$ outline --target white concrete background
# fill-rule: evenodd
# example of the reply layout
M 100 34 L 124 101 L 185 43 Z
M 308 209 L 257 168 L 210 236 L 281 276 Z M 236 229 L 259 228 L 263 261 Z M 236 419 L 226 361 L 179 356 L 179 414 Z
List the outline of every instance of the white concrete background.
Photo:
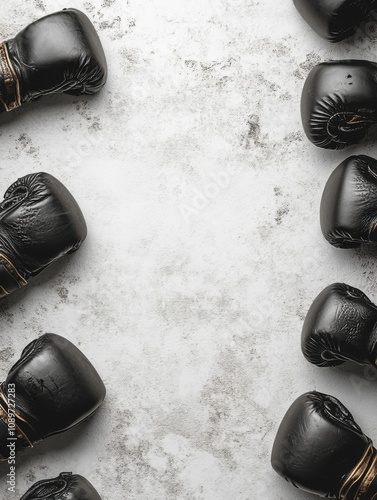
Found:
M 47 98 L 0 119 L 0 185 L 3 192 L 19 176 L 44 170 L 58 177 L 74 194 L 86 217 L 90 234 L 80 250 L 44 273 L 26 289 L 1 303 L 0 353 L 2 381 L 28 341 L 46 332 L 60 333 L 80 347 L 96 367 L 107 385 L 107 398 L 97 415 L 66 434 L 52 438 L 17 456 L 17 495 L 7 495 L 5 484 L 7 465 L 0 467 L 1 497 L 17 499 L 36 481 L 70 470 L 90 478 L 104 500 L 294 500 L 313 498 L 281 480 L 270 468 L 270 452 L 278 425 L 290 403 L 304 391 L 315 389 L 335 395 L 349 408 L 365 432 L 377 441 L 377 376 L 351 366 L 330 370 L 315 368 L 306 362 L 300 353 L 300 333 L 305 314 L 315 296 L 330 283 L 340 280 L 360 288 L 377 301 L 376 251 L 345 251 L 334 249 L 323 240 L 318 223 L 319 200 L 328 175 L 339 162 L 354 152 L 377 156 L 373 140 L 342 152 L 319 151 L 305 139 L 300 123 L 299 102 L 303 82 L 311 67 L 321 60 L 353 57 L 377 60 L 376 24 L 368 23 L 354 39 L 333 47 L 313 34 L 295 10 L 292 1 L 265 0 L 102 0 L 82 1 L 11 0 L 2 5 L 0 34 L 8 39 L 33 20 L 64 7 L 76 7 L 87 13 L 99 31 L 109 62 L 109 80 L 105 89 L 94 98 L 61 96 Z

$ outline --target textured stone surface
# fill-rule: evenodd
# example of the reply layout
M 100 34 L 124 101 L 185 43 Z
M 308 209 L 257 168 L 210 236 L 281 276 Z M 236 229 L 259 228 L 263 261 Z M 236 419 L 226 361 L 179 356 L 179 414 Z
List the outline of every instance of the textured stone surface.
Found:
M 270 467 L 270 451 L 278 425 L 289 404 L 301 393 L 315 389 L 335 395 L 350 409 L 365 432 L 377 441 L 377 376 L 351 366 L 330 370 L 314 368 L 305 361 L 300 352 L 300 333 L 305 314 L 314 297 L 327 285 L 338 280 L 357 286 L 377 301 L 376 251 L 340 251 L 327 245 L 319 231 L 318 210 L 321 192 L 332 169 L 351 153 L 377 154 L 373 140 L 342 152 L 317 151 L 304 137 L 299 118 L 299 100 L 304 79 L 313 65 L 322 60 L 342 58 L 376 59 L 375 24 L 368 23 L 353 40 L 332 46 L 311 32 L 289 1 L 232 0 L 152 0 L 32 1 L 10 0 L 2 6 L 0 33 L 9 38 L 34 19 L 64 7 L 78 7 L 87 13 L 99 31 L 109 61 L 109 84 L 94 98 L 50 97 L 0 119 L 1 184 L 3 191 L 19 176 L 44 170 L 59 178 L 74 194 L 86 216 L 90 235 L 80 250 L 43 274 L 24 291 L 0 303 L 0 355 L 2 380 L 29 341 L 46 332 L 60 333 L 78 345 L 96 366 L 107 386 L 107 399 L 97 415 L 72 431 L 50 439 L 17 457 L 17 495 L 6 494 L 7 464 L 0 466 L 0 496 L 17 500 L 34 481 L 71 470 L 92 480 L 105 500 L 294 500 L 314 498 L 292 488 L 277 476 Z

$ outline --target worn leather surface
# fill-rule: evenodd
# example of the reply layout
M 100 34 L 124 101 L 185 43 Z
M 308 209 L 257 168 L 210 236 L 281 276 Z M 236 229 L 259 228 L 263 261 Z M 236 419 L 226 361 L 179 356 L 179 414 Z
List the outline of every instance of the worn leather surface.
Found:
M 0 205 L 0 253 L 6 256 L 26 280 L 31 276 L 35 276 L 50 264 L 69 252 L 77 250 L 86 236 L 87 232 L 86 224 L 82 213 L 76 201 L 64 185 L 50 174 L 44 173 L 28 174 L 19 179 L 9 187 L 4 196 L 4 200 Z M 0 285 L 4 284 L 2 280 L 2 272 L 0 272 Z
M 103 49 L 95 28 L 85 14 L 76 9 L 66 9 L 41 18 L 26 27 L 12 39 L 6 40 L 11 62 L 19 79 L 21 92 L 21 103 L 37 99 L 43 95 L 61 92 L 74 95 L 95 93 L 105 84 L 107 77 L 107 64 Z M 6 94 L 3 71 L 0 71 L 0 94 Z
M 298 11 L 308 24 L 322 37 L 331 42 L 338 42 L 354 34 L 360 23 L 370 15 L 373 11 L 377 9 L 377 0 L 293 0 L 294 4 Z
M 310 72 L 304 84 L 301 100 L 301 117 L 304 130 L 309 140 L 316 146 L 329 149 L 341 149 L 361 141 L 367 132 L 370 126 L 377 122 L 377 63 L 361 60 L 344 60 L 338 61 L 323 62 L 315 66 Z
M 358 289 L 342 283 L 334 283 L 325 288 L 316 298 L 310 307 L 305 319 L 302 331 L 301 342 L 302 352 L 308 361 L 319 366 L 332 366 L 340 364 L 347 360 L 366 365 L 375 365 L 377 353 L 376 347 L 377 337 L 377 308 L 363 292 Z
M 61 473 L 58 477 L 47 480 L 43 480 L 36 483 L 22 496 L 21 500 L 101 500 L 101 498 L 91 483 L 85 478 L 79 475 L 68 473 Z
M 102 402 L 105 396 L 105 387 L 99 375 L 91 363 L 81 351 L 65 338 L 55 334 L 46 334 L 32 342 L 23 350 L 20 360 L 12 367 L 6 380 L 2 385 L 3 392 L 7 395 L 7 388 L 9 384 L 15 384 L 16 413 L 22 419 L 34 430 L 28 434 L 32 441 L 36 442 L 52 435 L 60 433 L 72 427 L 93 413 Z M 7 456 L 7 427 L 0 418 L 0 452 L 3 456 Z
M 364 155 L 349 157 L 336 167 L 328 179 L 323 192 L 320 207 L 320 223 L 322 232 L 327 241 L 338 248 L 348 248 L 357 247 L 366 242 L 377 242 L 377 160 Z
M 272 466 L 277 473 L 286 480 L 302 490 L 330 498 L 338 498 L 338 493 L 343 482 L 358 463 L 371 441 L 362 431 L 349 412 L 340 401 L 331 396 L 317 392 L 309 392 L 299 397 L 289 408 L 281 423 L 274 441 L 271 457 Z M 375 481 L 369 488 L 367 492 L 361 499 L 372 499 L 377 492 Z M 354 494 L 346 498 L 355 499 Z

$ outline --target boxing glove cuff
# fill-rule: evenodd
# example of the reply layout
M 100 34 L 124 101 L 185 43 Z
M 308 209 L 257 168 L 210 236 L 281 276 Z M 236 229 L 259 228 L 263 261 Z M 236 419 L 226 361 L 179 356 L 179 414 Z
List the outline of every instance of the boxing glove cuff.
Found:
M 13 407 L 15 403 L 9 403 L 8 399 L 3 390 L 2 386 L 0 386 L 0 442 L 7 443 L 13 442 L 15 446 L 15 451 L 17 452 L 24 448 L 33 447 L 33 442 L 37 441 L 41 439 L 31 425 L 23 418 L 19 415 Z M 8 460 L 9 454 L 7 454 L 5 450 L 0 449 L 0 462 L 3 461 Z
M 2 254 L 0 254 L 0 299 L 21 288 L 27 284 L 27 282 L 21 275 L 11 261 Z
M 337 498 L 341 500 L 357 500 L 367 498 L 374 498 L 374 496 L 377 492 L 377 452 L 370 441 L 364 454 L 357 465 L 355 467 L 347 476 L 341 487 Z
M 0 99 L 6 111 L 11 111 L 21 106 L 20 83 L 14 68 L 11 62 L 6 42 L 4 40 L 0 45 Z

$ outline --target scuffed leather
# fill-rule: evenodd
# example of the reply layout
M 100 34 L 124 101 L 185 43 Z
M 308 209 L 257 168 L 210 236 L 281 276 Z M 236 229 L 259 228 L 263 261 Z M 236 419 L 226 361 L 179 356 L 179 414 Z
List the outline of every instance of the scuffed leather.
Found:
M 273 446 L 271 457 L 272 466 L 279 475 L 298 488 L 308 492 L 329 498 L 339 498 L 338 493 L 343 482 L 358 463 L 371 441 L 362 431 L 347 408 L 338 400 L 331 396 L 317 392 L 309 392 L 299 397 L 289 408 L 280 425 Z M 366 495 L 360 498 L 366 500 L 374 497 L 377 492 L 377 485 L 373 481 Z
M 45 334 L 25 347 L 19 360 L 11 369 L 2 387 L 3 392 L 7 395 L 7 387 L 10 383 L 15 385 L 16 414 L 34 429 L 33 442 L 39 441 L 49 436 L 63 432 L 71 428 L 96 411 L 104 399 L 106 391 L 103 383 L 99 375 L 93 366 L 83 353 L 68 340 L 56 334 Z M 0 452 L 3 456 L 7 456 L 7 427 L 1 420 L 0 431 Z
M 327 241 L 338 248 L 348 248 L 357 247 L 366 242 L 377 242 L 377 160 L 367 156 L 360 155 L 350 157 L 343 161 L 333 172 L 330 176 L 323 191 L 320 207 L 320 223 L 322 232 Z
M 16 267 L 26 280 L 31 276 L 35 276 L 52 263 L 67 253 L 77 250 L 86 236 L 87 232 L 86 224 L 82 213 L 76 201 L 64 185 L 50 174 L 44 173 L 28 174 L 19 179 L 9 187 L 4 196 L 4 200 L 0 205 L 0 253 L 4 254 Z
M 71 473 L 61 473 L 59 476 L 53 479 L 43 480 L 36 483 L 22 496 L 21 500 L 101 500 L 101 498 L 91 483 L 85 478 L 79 475 L 74 475 Z
M 322 367 L 339 365 L 348 360 L 361 364 L 375 366 L 377 353 L 376 345 L 377 341 L 377 308 L 363 292 L 358 289 L 342 283 L 334 283 L 325 288 L 315 299 L 309 309 L 304 322 L 301 338 L 301 346 L 303 354 L 308 361 Z
M 6 41 L 11 62 L 19 79 L 21 90 L 21 103 L 33 101 L 46 94 L 63 93 L 78 95 L 83 94 L 93 94 L 100 90 L 107 80 L 107 65 L 104 52 L 96 30 L 86 15 L 77 9 L 65 9 L 42 18 L 30 24 L 12 39 Z M 0 74 L 0 92 L 3 93 L 5 88 L 2 74 Z
M 361 60 L 343 60 L 337 61 L 324 62 L 315 66 L 310 72 L 304 84 L 301 100 L 301 117 L 304 130 L 309 140 L 316 146 L 329 149 L 341 149 L 353 144 L 359 143 L 364 137 L 368 131 L 370 126 L 377 123 L 377 63 Z
M 373 11 L 377 9 L 377 0 L 293 0 L 294 4 L 298 11 L 308 24 L 322 37 L 330 42 L 338 42 L 352 35 L 356 32 L 358 25 L 364 20 L 368 18 Z

